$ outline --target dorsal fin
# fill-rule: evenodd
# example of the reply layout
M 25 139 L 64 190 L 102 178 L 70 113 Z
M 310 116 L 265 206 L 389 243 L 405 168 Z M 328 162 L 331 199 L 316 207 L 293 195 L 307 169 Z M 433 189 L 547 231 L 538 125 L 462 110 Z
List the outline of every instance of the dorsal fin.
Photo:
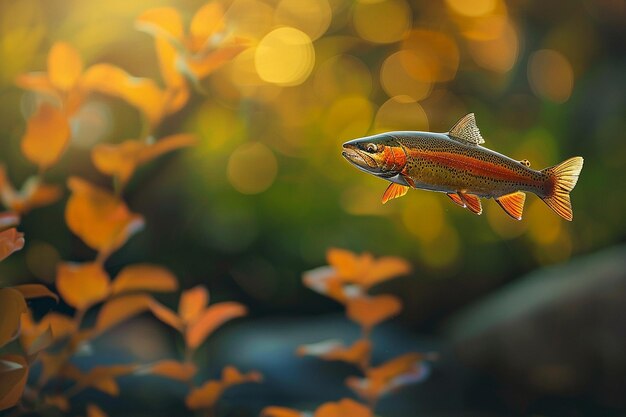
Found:
M 481 144 L 485 142 L 476 124 L 474 113 L 469 113 L 457 122 L 448 133 L 448 135 L 456 139 L 469 143 L 477 145 Z

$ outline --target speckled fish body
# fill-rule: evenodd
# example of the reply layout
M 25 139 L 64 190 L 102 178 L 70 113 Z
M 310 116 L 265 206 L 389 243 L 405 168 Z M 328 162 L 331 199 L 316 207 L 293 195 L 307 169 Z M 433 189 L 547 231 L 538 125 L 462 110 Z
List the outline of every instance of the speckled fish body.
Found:
M 558 165 L 538 171 L 530 168 L 527 160 L 518 161 L 479 145 L 484 141 L 475 123 L 474 114 L 469 114 L 459 121 L 449 132 L 443 133 L 403 131 L 386 133 L 348 141 L 343 146 L 343 156 L 359 169 L 392 182 L 383 196 L 383 203 L 402 196 L 411 188 L 421 189 L 446 193 L 455 203 L 477 214 L 483 213 L 479 198 L 494 198 L 507 213 L 517 219 L 521 219 L 526 192 L 534 193 L 564 219 L 569 220 L 573 219 L 569 194 L 576 184 L 583 162 L 581 157 L 571 158 Z

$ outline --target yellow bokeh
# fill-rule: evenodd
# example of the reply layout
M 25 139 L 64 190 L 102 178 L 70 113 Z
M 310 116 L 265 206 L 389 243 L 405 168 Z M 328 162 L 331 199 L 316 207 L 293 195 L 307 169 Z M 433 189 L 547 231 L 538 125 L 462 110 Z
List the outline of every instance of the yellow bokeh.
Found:
M 572 67 L 567 58 L 562 54 L 554 50 L 544 49 L 535 52 L 530 56 L 528 67 L 528 77 L 530 85 L 534 93 L 538 96 L 557 103 L 562 103 L 568 100 L 572 92 L 574 81 L 574 75 Z
M 331 106 L 328 110 L 325 116 L 323 126 L 324 131 L 328 136 L 345 140 L 363 136 L 366 134 L 372 122 L 373 114 L 374 110 L 373 105 L 369 100 L 360 95 L 351 94 L 339 97 Z
M 510 21 L 506 21 L 497 37 L 490 39 L 468 39 L 468 45 L 469 51 L 474 61 L 481 67 L 495 72 L 504 73 L 510 71 L 516 63 L 519 51 L 519 42 L 517 33 Z
M 387 186 L 385 182 L 378 180 L 378 187 L 360 185 L 347 188 L 342 192 L 340 199 L 341 206 L 347 213 L 355 215 L 380 215 L 390 211 L 393 207 L 391 204 L 383 206 L 381 203 L 382 194 Z
M 376 43 L 389 43 L 396 42 L 402 39 L 411 28 L 412 20 L 411 11 L 407 3 L 403 0 L 384 0 L 364 1 L 362 0 L 355 3 L 353 9 L 353 25 L 358 35 L 365 40 Z
M 495 8 L 498 0 L 446 0 L 446 4 L 455 12 L 466 16 L 473 17 L 482 16 L 491 13 Z
M 270 32 L 259 42 L 255 52 L 255 66 L 258 74 L 263 81 L 280 85 L 289 86 L 301 84 L 311 73 L 315 60 L 315 52 L 310 38 L 303 32 L 297 29 L 289 27 L 281 27 Z
M 489 208 L 485 210 L 486 218 L 490 226 L 495 233 L 502 238 L 507 239 L 511 239 L 524 234 L 528 227 L 528 223 L 526 220 L 526 213 L 523 214 L 523 220 L 519 221 L 512 218 L 499 207 L 491 203 Z
M 563 220 L 552 212 L 542 201 L 536 199 L 528 205 L 526 210 L 525 219 L 528 223 L 528 237 L 536 243 L 542 245 L 546 245 L 554 242 L 558 239 L 563 224 Z
M 240 36 L 254 39 L 258 39 L 270 31 L 274 23 L 274 11 L 270 5 L 262 1 L 256 0 L 234 0 L 225 13 L 225 20 L 229 22 L 233 29 Z
M 402 218 L 404 225 L 408 231 L 415 235 L 426 246 L 433 241 L 442 233 L 445 223 L 445 217 L 440 200 L 444 195 L 423 191 L 418 192 L 411 192 L 405 197 L 406 201 L 405 206 L 402 212 Z
M 381 132 L 393 130 L 415 130 L 426 131 L 429 127 L 429 123 L 427 115 L 421 105 L 411 98 L 406 96 L 397 96 L 389 99 L 380 107 L 376 115 L 374 125 L 376 132 Z
M 329 27 L 332 17 L 332 10 L 327 0 L 281 0 L 275 10 L 274 21 L 276 25 L 294 27 L 304 32 L 313 40 L 317 39 L 323 35 Z
M 397 96 L 408 96 L 414 100 L 418 101 L 427 97 L 432 89 L 432 83 L 424 77 L 416 77 L 415 71 L 409 72 L 406 68 L 415 68 L 419 66 L 419 58 L 412 50 L 403 50 L 390 55 L 384 62 L 382 66 L 380 75 L 382 87 L 390 97 Z
M 232 186 L 238 191 L 244 194 L 257 194 L 262 192 L 269 188 L 275 180 L 278 168 L 276 157 L 268 147 L 258 142 L 244 144 L 237 148 L 231 155 L 228 162 L 227 171 L 227 177 Z
M 315 72 L 314 81 L 315 93 L 325 101 L 330 102 L 342 94 L 356 94 L 364 96 L 368 96 L 372 89 L 372 76 L 367 66 L 362 60 L 350 55 L 336 55 L 323 62 Z
M 448 81 L 454 78 L 459 65 L 459 49 L 454 40 L 448 35 L 442 32 L 420 29 L 412 30 L 404 40 L 402 46 L 404 50 L 412 51 L 412 55 L 403 55 L 403 63 L 407 72 L 415 78 L 426 82 L 441 81 Z

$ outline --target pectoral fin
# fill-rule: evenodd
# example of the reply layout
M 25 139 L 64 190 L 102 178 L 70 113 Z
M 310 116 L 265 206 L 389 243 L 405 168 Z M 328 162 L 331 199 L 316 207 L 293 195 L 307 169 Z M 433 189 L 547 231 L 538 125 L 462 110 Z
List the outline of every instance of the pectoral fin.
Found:
M 448 197 L 456 204 L 464 208 L 466 207 L 466 204 L 465 203 L 457 193 L 447 193 Z
M 465 203 L 468 209 L 479 216 L 482 212 L 482 206 L 480 200 L 478 196 L 472 194 L 458 193 L 461 198 Z
M 408 191 L 410 187 L 402 185 L 395 183 L 391 183 L 383 194 L 382 201 L 383 204 L 392 199 L 398 198 L 404 196 Z
M 496 201 L 502 208 L 505 212 L 515 219 L 521 220 L 522 216 L 525 199 L 525 193 L 521 192 L 517 192 L 502 196 L 496 199 Z

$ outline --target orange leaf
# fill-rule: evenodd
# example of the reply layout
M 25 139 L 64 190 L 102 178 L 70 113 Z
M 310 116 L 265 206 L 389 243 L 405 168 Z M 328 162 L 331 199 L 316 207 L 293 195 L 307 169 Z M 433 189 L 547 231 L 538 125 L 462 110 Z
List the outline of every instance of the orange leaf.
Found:
M 108 417 L 108 415 L 101 409 L 97 406 L 93 404 L 88 404 L 87 407 L 87 417 Z
M 149 296 L 145 294 L 134 294 L 132 295 L 126 295 L 107 301 L 102 307 L 98 314 L 95 327 L 98 332 L 102 332 L 149 309 L 149 307 L 153 299 Z
M 46 330 L 43 332 L 33 341 L 28 350 L 27 353 L 29 357 L 37 354 L 41 351 L 49 347 L 53 343 L 54 339 L 51 328 L 49 325 Z
M 234 58 L 248 47 L 249 45 L 241 41 L 237 41 L 237 42 L 219 47 L 219 48 L 201 56 L 193 56 L 185 60 L 183 69 L 188 76 L 195 80 L 199 80 L 207 76 Z
M 356 341 L 351 347 L 345 347 L 341 341 L 333 340 L 302 346 L 297 349 L 297 355 L 309 355 L 319 357 L 326 360 L 339 360 L 354 364 L 360 367 L 365 368 L 371 352 L 371 344 L 368 340 L 362 339 Z
M 205 408 L 212 408 L 222 394 L 224 390 L 223 384 L 219 381 L 209 381 L 199 387 L 192 389 L 187 396 L 185 400 L 185 403 L 189 409 L 195 410 Z
M 66 368 L 74 370 L 74 368 L 66 366 L 66 363 L 69 358 L 67 352 L 51 353 L 44 351 L 39 354 L 38 358 L 42 364 L 42 373 L 40 377 L 43 382 L 47 382 L 51 378 L 55 376 L 60 373 Z
M 30 72 L 32 73 L 22 74 L 17 77 L 15 81 L 18 86 L 24 89 L 29 90 L 52 97 L 59 104 L 61 104 L 61 98 L 57 89 L 53 86 L 47 73 L 43 72 Z
M 0 348 L 15 338 L 19 329 L 21 315 L 27 311 L 27 307 L 24 298 L 20 292 L 11 288 L 0 288 Z
M 180 58 L 179 53 L 169 40 L 161 36 L 155 37 L 155 45 L 162 77 L 166 86 L 166 90 L 165 94 L 167 98 L 164 112 L 170 114 L 180 110 L 187 102 L 189 98 L 189 88 L 184 76 L 180 72 L 178 65 Z
M 58 303 L 59 297 L 45 286 L 40 284 L 24 284 L 11 287 L 21 292 L 25 299 L 45 297 L 49 297 L 55 299 Z
M 67 397 L 63 395 L 46 395 L 44 398 L 44 404 L 55 407 L 64 412 L 68 412 L 70 408 L 70 405 Z
M 17 404 L 21 397 L 25 387 L 28 375 L 28 366 L 26 360 L 22 356 L 8 354 L 0 357 L 0 412 Z
M 25 181 L 22 188 L 18 194 L 15 190 L 7 178 L 4 166 L 0 165 L 0 197 L 4 205 L 11 208 L 17 214 L 26 212 L 35 207 L 51 204 L 61 196 L 61 190 L 59 186 L 43 184 L 38 177 L 32 177 Z
M 112 285 L 112 290 L 113 294 L 118 294 L 126 292 L 139 291 L 166 292 L 178 290 L 178 282 L 176 278 L 170 271 L 163 267 L 147 264 L 138 264 L 125 267 L 120 272 L 115 279 Z
M 320 406 L 314 413 L 314 417 L 373 417 L 371 410 L 366 406 L 351 399 L 346 398 L 336 402 L 328 402 Z
M 20 218 L 18 214 L 11 212 L 0 213 L 0 232 L 1 232 L 10 228 L 16 227 L 20 222 Z
M 160 320 L 166 324 L 176 329 L 180 332 L 182 332 L 184 328 L 184 322 L 173 311 L 159 303 L 153 300 L 150 304 L 149 307 L 153 314 Z
M 173 360 L 163 360 L 141 368 L 135 373 L 143 375 L 147 374 L 163 376 L 169 378 L 182 381 L 187 381 L 193 378 L 197 371 L 195 364 L 188 362 L 183 363 Z
M 57 42 L 52 47 L 48 56 L 48 74 L 51 84 L 60 91 L 69 91 L 77 82 L 82 72 L 83 64 L 80 56 L 74 47 L 64 42 Z
M 151 145 L 145 147 L 140 151 L 139 158 L 139 163 L 144 163 L 149 161 L 164 154 L 181 148 L 195 145 L 198 142 L 194 134 L 175 134 L 160 139 Z
M 163 91 L 151 79 L 134 77 L 117 67 L 109 64 L 97 64 L 90 67 L 85 73 L 81 81 L 81 88 L 87 91 L 93 91 L 114 96 L 123 100 L 142 111 L 153 126 L 162 118 L 165 99 Z
M 235 318 L 243 316 L 247 313 L 246 308 L 241 304 L 234 302 L 221 302 L 208 307 L 188 328 L 185 336 L 185 340 L 188 347 L 195 350 L 213 331 L 226 322 Z
M 349 295 L 354 295 L 347 293 L 343 283 L 333 267 L 319 267 L 303 273 L 303 284 L 315 291 L 321 294 L 332 298 L 341 303 L 345 303 L 347 300 Z M 353 288 L 358 290 L 358 287 Z
M 25 350 L 29 350 L 34 341 L 50 327 L 54 341 L 60 340 L 76 331 L 76 323 L 71 317 L 52 312 L 45 315 L 38 323 L 34 323 L 30 311 L 22 315 L 21 324 L 20 341 Z
M 71 134 L 69 123 L 66 116 L 63 111 L 47 103 L 43 103 L 39 107 L 36 113 L 29 119 L 26 131 L 21 142 L 21 149 L 26 158 L 35 164 L 39 165 L 40 169 L 45 169 L 56 163 L 68 145 Z
M 65 216 L 67 224 L 71 231 L 77 235 L 90 247 L 107 254 L 118 248 L 133 234 L 143 227 L 143 218 L 139 215 L 130 212 L 125 203 L 119 198 L 79 178 L 71 177 L 68 181 L 68 185 L 72 192 L 66 207 Z
M 180 317 L 184 322 L 188 323 L 196 320 L 208 304 L 209 296 L 207 289 L 203 286 L 199 285 L 196 287 L 183 291 L 180 298 L 178 312 Z
M 137 365 L 130 364 L 130 365 L 97 366 L 91 369 L 78 380 L 79 386 L 90 387 L 101 391 L 113 396 L 119 395 L 119 387 L 115 379 L 115 377 L 131 374 L 138 368 Z
M 238 369 L 233 366 L 226 366 L 222 371 L 221 379 L 223 384 L 227 388 L 231 386 L 251 382 L 262 382 L 262 376 L 259 372 L 253 371 L 245 374 L 241 373 Z
M 366 288 L 372 287 L 372 286 L 395 277 L 408 274 L 411 270 L 410 264 L 401 258 L 393 257 L 382 257 L 375 260 L 372 266 L 368 270 L 361 280 L 355 280 Z
M 349 299 L 347 302 L 347 316 L 352 320 L 358 323 L 367 330 L 374 326 L 387 319 L 398 314 L 402 308 L 402 303 L 397 297 L 389 295 L 380 295 L 372 297 L 364 296 Z
M 99 263 L 92 262 L 80 264 L 74 263 L 62 263 L 58 265 L 56 282 L 58 291 L 66 303 L 75 308 L 83 310 L 105 299 L 110 293 L 110 280 L 108 275 Z
M 25 242 L 23 233 L 18 232 L 16 228 L 13 228 L 0 232 L 0 262 L 14 252 L 23 248 Z
M 337 273 L 343 277 L 347 277 L 356 275 L 359 269 L 358 264 L 360 259 L 354 253 L 347 250 L 336 248 L 330 248 L 327 252 L 327 260 L 330 265 L 336 269 Z
M 294 409 L 284 407 L 270 406 L 264 408 L 261 412 L 261 417 L 305 417 L 306 414 Z
M 150 34 L 154 36 L 165 36 L 171 39 L 171 40 L 182 41 L 184 34 L 182 19 L 178 11 L 171 7 L 162 7 L 150 9 L 142 13 L 135 21 L 135 27 L 139 30 Z
M 99 171 L 105 174 L 117 177 L 122 186 L 126 184 L 128 180 L 132 175 L 139 163 L 138 159 L 141 151 L 146 145 L 136 140 L 129 140 L 118 144 L 99 144 L 94 147 L 91 154 L 93 163 Z
M 191 21 L 190 30 L 189 49 L 193 52 L 199 51 L 205 47 L 213 35 L 224 30 L 225 25 L 223 8 L 221 4 L 217 2 L 209 2 L 203 6 L 196 12 Z

